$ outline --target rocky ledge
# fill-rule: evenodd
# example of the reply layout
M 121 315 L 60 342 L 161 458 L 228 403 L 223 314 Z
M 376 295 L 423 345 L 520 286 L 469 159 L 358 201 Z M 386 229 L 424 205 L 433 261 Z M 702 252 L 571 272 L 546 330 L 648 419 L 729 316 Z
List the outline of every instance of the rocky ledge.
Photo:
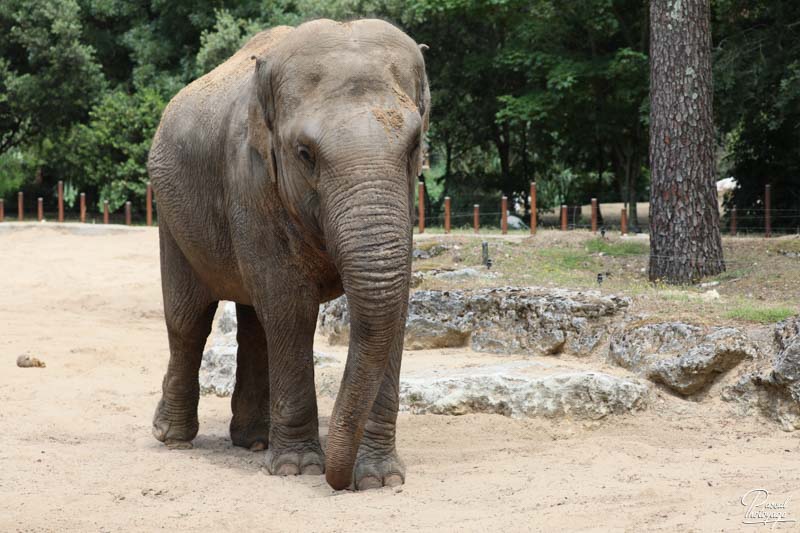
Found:
M 743 416 L 758 411 L 777 422 L 784 431 L 800 430 L 800 315 L 777 324 L 775 331 L 776 355 L 771 358 L 764 358 L 756 365 L 756 369 L 745 373 L 732 385 L 725 388 L 722 392 L 722 398 L 727 401 L 735 402 Z
M 704 392 L 718 377 L 727 372 L 746 359 L 752 360 L 757 357 L 757 347 L 743 333 L 734 328 L 707 328 L 681 323 L 659 323 L 644 325 L 622 330 L 611 337 L 608 357 L 609 361 L 665 386 L 673 391 L 686 396 Z
M 642 317 L 626 316 L 629 300 L 592 291 L 505 287 L 493 289 L 439 291 L 418 291 L 411 294 L 405 341 L 406 350 L 471 346 L 473 350 L 504 355 L 477 357 L 468 350 L 454 351 L 447 359 L 470 355 L 470 363 L 445 363 L 445 367 L 432 372 L 415 372 L 414 354 L 407 354 L 400 386 L 402 408 L 413 413 L 461 414 L 468 413 L 495 413 L 511 416 L 570 417 L 580 419 L 596 419 L 646 408 L 652 383 L 679 398 L 705 402 L 710 396 L 729 402 L 738 415 L 762 414 L 778 422 L 784 430 L 800 429 L 800 316 L 784 321 L 768 332 L 764 327 L 747 333 L 736 328 L 703 326 L 678 322 L 643 323 Z M 200 383 L 203 393 L 231 395 L 236 374 L 235 306 L 225 304 L 201 367 Z M 346 299 L 340 298 L 320 307 L 318 330 L 334 345 L 348 342 L 349 322 Z M 335 396 L 345 363 L 343 352 L 337 358 L 314 352 L 315 363 L 321 370 L 318 382 L 321 395 Z M 607 372 L 609 364 L 620 367 L 620 371 Z
M 471 346 L 474 351 L 495 353 L 553 355 L 565 352 L 581 356 L 589 355 L 602 344 L 608 332 L 630 303 L 627 298 L 603 295 L 596 291 L 574 291 L 555 289 L 504 287 L 489 289 L 437 291 L 423 290 L 413 292 L 410 298 L 405 337 L 405 348 L 409 350 Z M 321 306 L 318 323 L 318 331 L 327 336 L 331 344 L 347 344 L 349 336 L 349 315 L 345 296 Z
M 412 376 L 401 378 L 400 389 L 401 409 L 417 414 L 427 413 L 449 415 L 459 415 L 471 413 L 489 413 L 515 417 L 528 417 L 539 416 L 597 420 L 609 415 L 620 414 L 643 409 L 646 404 L 649 387 L 635 379 L 627 379 L 599 372 L 571 370 L 551 374 L 539 375 L 521 372 L 519 367 L 501 365 L 492 367 L 480 367 L 450 372 L 445 376 Z

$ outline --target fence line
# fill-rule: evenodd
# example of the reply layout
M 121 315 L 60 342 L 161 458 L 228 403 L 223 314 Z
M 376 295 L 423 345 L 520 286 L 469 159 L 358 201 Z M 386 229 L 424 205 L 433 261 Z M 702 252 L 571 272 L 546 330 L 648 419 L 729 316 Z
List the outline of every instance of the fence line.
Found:
M 151 183 L 149 181 L 146 185 L 146 197 L 145 222 L 147 226 L 153 226 L 153 195 Z M 57 221 L 65 222 L 64 187 L 63 181 L 59 180 L 57 184 Z M 86 223 L 88 210 L 85 192 L 79 192 L 78 218 L 81 223 Z M 24 193 L 20 190 L 17 194 L 17 221 L 24 221 L 25 214 L 24 207 Z M 126 201 L 124 205 L 124 219 L 126 225 L 132 225 L 132 201 Z M 37 219 L 41 223 L 44 219 L 44 197 L 37 197 L 36 201 Z M 109 224 L 112 213 L 110 212 L 108 200 L 103 200 L 103 224 Z M 5 207 L 4 200 L 0 198 L 0 222 L 5 222 Z
M 783 225 L 780 229 L 800 232 L 800 210 L 792 209 L 771 209 L 771 185 L 766 185 L 764 191 L 764 207 L 747 208 L 742 216 L 734 205 L 729 214 L 729 234 L 735 237 L 739 232 L 738 223 L 742 221 L 751 222 L 762 221 L 764 225 L 756 226 L 749 224 L 744 231 L 750 234 L 754 230 L 762 230 L 766 238 L 771 237 L 773 226 L 773 215 L 782 224 L 792 221 L 799 221 L 796 227 Z M 500 216 L 501 234 L 508 234 L 508 197 L 502 196 L 500 201 L 501 207 L 500 212 L 490 211 L 481 211 L 481 204 L 474 204 L 472 213 L 453 213 L 451 206 L 451 196 L 444 197 L 444 213 L 431 216 L 425 212 L 424 186 L 421 181 L 418 190 L 418 214 L 417 222 L 420 234 L 424 232 L 426 218 L 442 222 L 446 235 L 451 232 L 452 222 L 472 217 L 474 234 L 480 233 L 480 218 Z M 583 215 L 578 213 L 581 207 L 574 207 L 570 216 L 570 206 L 561 205 L 557 225 L 563 231 L 587 228 L 593 233 L 598 233 L 600 204 L 597 198 L 592 198 L 590 206 L 591 212 L 589 224 L 579 224 L 575 222 Z M 539 225 L 536 197 L 536 183 L 531 181 L 529 201 L 530 205 L 530 234 L 534 236 Z M 629 227 L 627 210 L 623 208 L 620 212 L 620 232 L 623 236 L 628 234 Z M 602 232 L 608 227 L 604 223 Z
M 466 226 L 471 218 L 473 233 L 480 234 L 481 219 L 500 217 L 500 229 L 502 234 L 508 234 L 508 196 L 501 196 L 499 211 L 482 210 L 480 204 L 474 204 L 471 212 L 452 212 L 451 196 L 444 197 L 444 214 L 426 213 L 425 184 L 418 182 L 418 206 L 416 223 L 420 234 L 425 232 L 427 219 L 440 223 L 446 234 L 450 234 L 454 223 Z M 782 225 L 776 229 L 800 232 L 800 209 L 771 209 L 771 185 L 765 185 L 763 207 L 749 207 L 740 214 L 735 206 L 729 212 L 729 234 L 733 236 L 740 234 L 739 222 L 747 222 L 743 232 L 750 233 L 763 230 L 765 238 L 771 237 L 775 222 Z M 578 223 L 582 217 L 581 206 L 571 208 L 562 204 L 557 214 L 557 223 L 549 225 L 538 217 L 536 182 L 531 182 L 529 201 L 531 207 L 529 228 L 530 235 L 535 235 L 539 226 L 548 227 L 560 227 L 561 231 L 588 229 L 593 233 L 603 232 L 610 227 L 604 223 L 600 228 L 600 204 L 597 198 L 591 198 L 589 223 Z M 154 222 L 152 185 L 148 181 L 145 196 L 145 225 L 152 226 Z M 64 222 L 65 217 L 63 180 L 57 182 L 58 222 Z M 79 219 L 82 224 L 87 222 L 87 197 L 82 191 L 79 195 Z M 619 228 L 621 235 L 627 235 L 629 229 L 627 209 L 620 210 Z M 17 195 L 17 219 L 24 222 L 24 193 L 20 190 Z M 132 224 L 132 201 L 126 201 L 124 205 L 124 221 L 127 226 Z M 109 209 L 109 201 L 103 200 L 103 224 L 109 224 L 113 214 Z M 44 220 L 43 197 L 37 197 L 37 220 Z M 5 221 L 5 202 L 0 198 L 0 222 Z M 762 225 L 752 225 L 759 220 Z

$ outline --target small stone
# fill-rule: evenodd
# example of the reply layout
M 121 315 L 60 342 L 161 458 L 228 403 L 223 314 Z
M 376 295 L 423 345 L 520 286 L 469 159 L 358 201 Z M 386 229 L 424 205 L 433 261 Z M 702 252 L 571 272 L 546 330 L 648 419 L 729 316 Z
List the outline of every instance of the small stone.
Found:
M 703 292 L 700 296 L 702 301 L 710 301 L 719 300 L 720 298 L 720 294 L 715 290 L 714 289 L 707 291 Z
M 23 354 L 18 357 L 16 361 L 17 366 L 21 368 L 45 368 L 46 364 L 41 360 L 37 358 L 27 354 Z

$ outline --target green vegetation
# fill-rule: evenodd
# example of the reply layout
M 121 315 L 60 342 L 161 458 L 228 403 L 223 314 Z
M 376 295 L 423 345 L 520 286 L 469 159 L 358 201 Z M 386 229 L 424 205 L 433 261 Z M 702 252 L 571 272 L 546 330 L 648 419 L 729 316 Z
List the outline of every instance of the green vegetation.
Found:
M 428 250 L 437 245 L 446 249 L 433 257 L 414 261 L 414 271 L 473 268 L 480 272 L 481 276 L 455 281 L 426 277 L 420 288 L 434 289 L 492 287 L 508 285 L 555 287 L 575 289 L 590 289 L 632 297 L 634 313 L 650 320 L 684 320 L 696 323 L 720 324 L 733 323 L 772 323 L 800 313 L 800 270 L 797 258 L 767 251 L 776 248 L 785 249 L 799 241 L 794 236 L 774 239 L 752 238 L 724 238 L 723 243 L 727 260 L 734 266 L 730 271 L 705 281 L 711 284 L 676 287 L 647 281 L 647 240 L 622 239 L 613 235 L 601 240 L 586 231 L 562 231 L 544 230 L 532 238 L 519 236 L 502 239 L 496 236 L 444 235 L 436 234 L 415 238 L 415 248 Z M 489 271 L 481 264 L 481 243 L 488 241 L 492 267 Z M 602 274 L 602 282 L 598 284 L 598 274 Z
M 321 17 L 340 19 L 377 16 L 391 21 L 431 48 L 426 54 L 433 104 L 429 138 L 432 167 L 425 172 L 428 220 L 439 224 L 444 196 L 451 195 L 453 213 L 467 214 L 453 226 L 469 225 L 472 205 L 498 206 L 501 193 L 526 210 L 529 181 L 537 180 L 539 207 L 582 204 L 596 196 L 603 203 L 648 199 L 648 3 L 634 0 L 273 0 L 126 1 L 122 0 L 6 0 L 0 4 L 0 196 L 9 201 L 20 187 L 30 199 L 41 196 L 52 202 L 55 181 L 62 179 L 88 194 L 92 207 L 108 199 L 114 208 L 129 197 L 137 207 L 143 202 L 146 154 L 163 107 L 180 88 L 220 63 L 259 29 Z M 738 206 L 740 228 L 761 226 L 759 201 L 767 179 L 772 183 L 776 228 L 797 226 L 800 154 L 800 40 L 797 35 L 800 3 L 777 0 L 717 0 L 712 3 L 715 82 L 715 113 L 720 142 L 719 175 L 736 177 L 741 186 L 731 203 Z M 496 225 L 499 217 L 487 212 L 481 225 Z
M 605 255 L 616 257 L 647 254 L 649 250 L 647 242 L 631 241 L 624 241 L 612 242 L 602 239 L 589 240 L 586 244 L 586 250 L 591 253 L 601 253 Z
M 787 319 L 797 313 L 797 309 L 789 307 L 783 306 L 774 307 L 774 306 L 761 305 L 743 302 L 730 309 L 725 315 L 727 318 L 751 322 L 764 323 L 772 323 Z

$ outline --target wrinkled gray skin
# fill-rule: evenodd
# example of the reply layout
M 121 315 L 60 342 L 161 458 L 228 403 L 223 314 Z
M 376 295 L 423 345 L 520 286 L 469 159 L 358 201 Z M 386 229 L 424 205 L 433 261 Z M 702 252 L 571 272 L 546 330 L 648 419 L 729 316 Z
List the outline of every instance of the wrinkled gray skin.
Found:
M 227 62 L 181 91 L 165 110 L 151 150 L 148 168 L 158 202 L 163 298 L 171 355 L 153 425 L 154 437 L 172 447 L 189 447 L 198 430 L 198 369 L 218 300 L 236 301 L 238 321 L 237 381 L 232 400 L 231 438 L 236 445 L 267 451 L 267 468 L 275 475 L 322 474 L 333 488 L 368 488 L 403 483 L 405 470 L 395 448 L 399 374 L 411 268 L 413 187 L 421 166 L 421 140 L 426 127 L 429 98 L 423 56 L 414 41 L 390 24 L 372 19 L 345 24 L 320 19 L 295 28 L 279 27 L 259 34 Z M 330 423 L 325 454 L 319 443 L 312 346 L 319 303 L 347 293 L 352 321 L 348 360 Z

